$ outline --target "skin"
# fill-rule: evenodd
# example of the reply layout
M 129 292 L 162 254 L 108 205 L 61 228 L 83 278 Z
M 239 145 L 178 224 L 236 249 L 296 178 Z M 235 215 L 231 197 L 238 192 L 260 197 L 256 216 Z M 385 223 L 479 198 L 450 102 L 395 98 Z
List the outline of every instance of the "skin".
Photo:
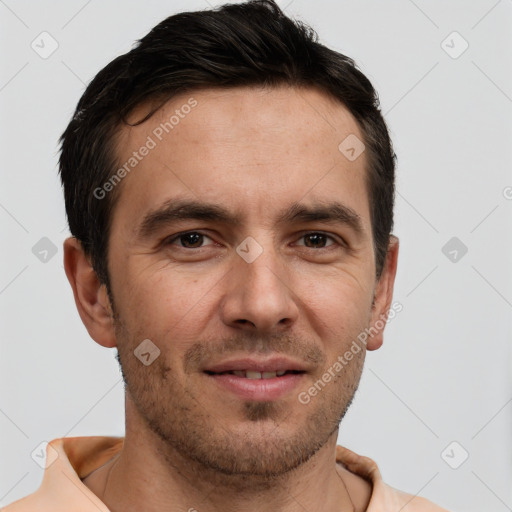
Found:
M 113 215 L 109 249 L 109 268 L 113 305 L 76 239 L 69 238 L 64 242 L 65 267 L 82 320 L 94 341 L 106 347 L 117 347 L 126 383 L 126 437 L 122 452 L 83 481 L 113 512 L 138 510 L 259 511 L 364 511 L 370 498 L 372 485 L 334 461 L 339 425 L 358 388 L 366 351 L 378 349 L 383 343 L 382 330 L 305 406 L 296 396 L 311 387 L 364 330 L 374 324 L 391 306 L 398 253 L 398 239 L 392 235 L 383 272 L 377 281 L 368 196 L 365 184 L 366 153 L 350 162 L 337 147 L 351 133 L 363 139 L 357 122 L 344 106 L 318 90 L 282 87 L 203 90 L 175 97 L 139 127 L 121 127 L 116 151 L 120 165 L 145 143 L 152 130 L 193 97 L 198 103 L 121 182 L 120 197 Z M 237 356 L 284 354 L 309 366 L 299 387 L 281 398 L 265 403 L 242 399 L 219 387 L 202 370 L 206 366 Z M 140 238 L 137 228 L 146 214 L 166 201 L 177 198 L 216 203 L 237 214 L 239 225 L 190 219 L 162 226 L 148 237 Z M 363 229 L 359 234 L 346 224 L 315 221 L 277 224 L 278 213 L 296 201 L 309 205 L 330 201 L 340 201 L 359 215 Z M 161 353 L 149 366 L 142 365 L 133 352 L 144 339 L 151 339 Z M 264 250 L 251 264 L 245 261 L 235 250 L 250 235 Z M 205 237 L 174 237 L 177 233 L 197 231 Z M 139 119 L 149 107 L 141 106 L 133 114 L 133 120 Z M 310 237 L 319 232 L 328 237 Z

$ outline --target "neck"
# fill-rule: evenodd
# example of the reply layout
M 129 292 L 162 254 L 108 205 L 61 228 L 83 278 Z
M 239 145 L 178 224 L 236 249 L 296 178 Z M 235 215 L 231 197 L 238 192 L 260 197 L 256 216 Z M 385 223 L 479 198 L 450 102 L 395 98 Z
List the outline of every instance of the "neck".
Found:
M 346 471 L 336 464 L 335 455 L 337 431 L 315 455 L 296 469 L 285 474 L 270 478 L 257 475 L 227 475 L 184 456 L 146 427 L 142 420 L 136 421 L 127 421 L 125 441 L 121 452 L 108 463 L 89 475 L 84 482 L 105 504 L 112 512 L 144 510 L 150 512 L 165 510 L 181 510 L 205 512 L 232 512 L 241 510 L 291 512 L 307 510 L 311 512 L 356 512 L 345 476 Z

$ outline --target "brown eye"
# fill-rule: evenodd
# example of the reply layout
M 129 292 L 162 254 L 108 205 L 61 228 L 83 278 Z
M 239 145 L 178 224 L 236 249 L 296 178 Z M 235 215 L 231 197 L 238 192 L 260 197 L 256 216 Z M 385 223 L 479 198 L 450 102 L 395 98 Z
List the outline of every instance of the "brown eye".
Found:
M 333 238 L 325 234 L 321 233 L 309 233 L 302 236 L 301 238 L 305 240 L 306 242 L 304 245 L 309 248 L 323 248 L 327 247 L 326 242 L 330 239 L 332 242 Z M 328 244 L 331 245 L 333 244 Z
M 197 232 L 186 232 L 178 235 L 169 240 L 168 244 L 171 245 L 178 241 L 180 247 L 188 249 L 194 249 L 203 247 L 203 242 L 207 239 L 212 240 L 204 234 Z

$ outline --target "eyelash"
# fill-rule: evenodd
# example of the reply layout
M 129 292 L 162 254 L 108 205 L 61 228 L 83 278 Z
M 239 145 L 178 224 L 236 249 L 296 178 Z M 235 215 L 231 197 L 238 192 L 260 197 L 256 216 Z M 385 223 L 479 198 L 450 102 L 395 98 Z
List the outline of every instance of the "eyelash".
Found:
M 321 235 L 334 242 L 334 244 L 325 247 L 321 247 L 316 249 L 310 248 L 317 251 L 323 249 L 328 249 L 334 245 L 337 245 L 344 248 L 344 244 L 340 242 L 333 236 L 323 232 L 319 231 L 309 231 L 301 234 L 300 239 L 310 235 Z M 188 231 L 179 233 L 168 238 L 164 241 L 164 245 L 171 245 L 177 240 L 187 235 L 193 234 L 197 234 L 202 236 L 208 238 L 213 241 L 209 236 L 204 233 L 200 231 Z M 202 247 L 192 248 L 180 247 L 180 248 L 188 251 L 200 249 L 204 248 L 204 246 L 200 246 Z M 308 248 L 305 245 L 301 247 Z

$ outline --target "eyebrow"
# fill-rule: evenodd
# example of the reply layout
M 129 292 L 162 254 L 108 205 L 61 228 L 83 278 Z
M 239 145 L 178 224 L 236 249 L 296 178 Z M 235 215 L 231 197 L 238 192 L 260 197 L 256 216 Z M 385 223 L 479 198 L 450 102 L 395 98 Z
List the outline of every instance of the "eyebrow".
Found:
M 242 226 L 241 215 L 229 211 L 222 205 L 178 198 L 168 200 L 158 208 L 149 212 L 145 215 L 136 232 L 139 239 L 147 239 L 151 237 L 161 229 L 176 222 L 186 220 L 195 220 L 213 222 L 234 226 Z M 294 203 L 279 215 L 276 222 L 278 225 L 283 224 L 305 223 L 319 221 L 331 224 L 341 224 L 346 225 L 358 235 L 362 235 L 364 231 L 361 217 L 353 209 L 342 203 L 335 201 L 316 203 L 311 206 L 300 203 Z

